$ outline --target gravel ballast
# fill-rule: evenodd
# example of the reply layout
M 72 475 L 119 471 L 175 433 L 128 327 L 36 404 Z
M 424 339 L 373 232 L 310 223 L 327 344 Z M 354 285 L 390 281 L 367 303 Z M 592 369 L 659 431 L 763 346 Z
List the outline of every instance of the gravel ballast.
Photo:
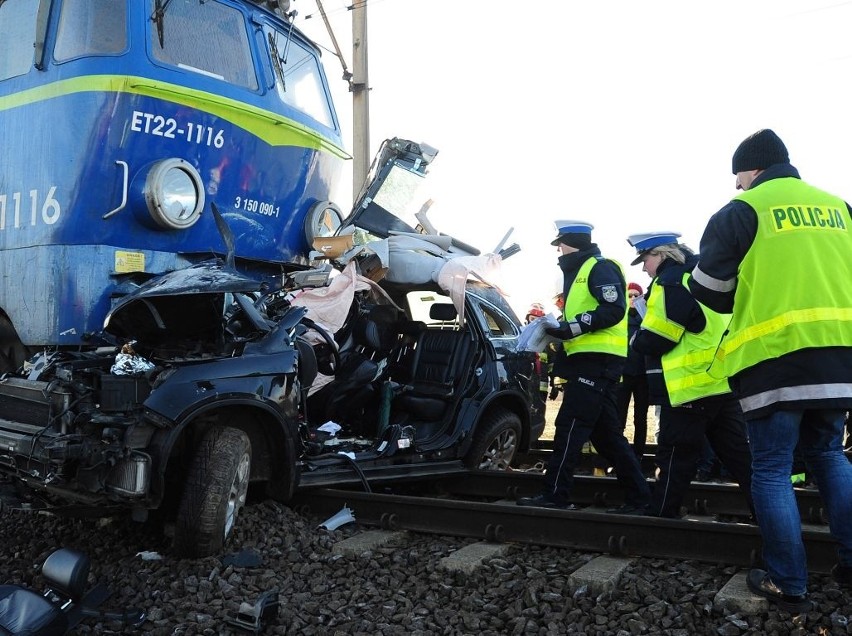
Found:
M 253 605 L 266 591 L 279 590 L 277 615 L 262 623 L 264 634 L 368 635 L 465 634 L 610 634 L 614 635 L 665 634 L 674 636 L 760 634 L 851 634 L 852 598 L 826 575 L 811 575 L 809 592 L 819 609 L 797 618 L 774 610 L 755 615 L 731 614 L 714 606 L 714 596 L 739 569 L 685 560 L 637 559 L 626 569 L 616 589 L 594 597 L 585 588 L 571 589 L 569 575 L 598 555 L 561 548 L 515 545 L 469 572 L 448 570 L 441 566 L 442 559 L 475 540 L 435 535 L 409 534 L 361 555 L 336 554 L 333 545 L 365 529 L 355 521 L 332 531 L 316 528 L 324 519 L 303 516 L 278 503 L 269 501 L 246 506 L 223 556 L 184 561 L 170 556 L 169 540 L 160 533 L 125 519 L 73 519 L 15 511 L 0 512 L 0 583 L 23 584 L 41 591 L 40 565 L 56 547 L 71 547 L 87 553 L 93 562 L 91 580 L 106 583 L 113 593 L 101 609 L 143 608 L 148 617 L 139 629 L 89 617 L 78 626 L 75 633 L 130 634 L 243 634 L 252 633 L 229 625 L 243 602 Z

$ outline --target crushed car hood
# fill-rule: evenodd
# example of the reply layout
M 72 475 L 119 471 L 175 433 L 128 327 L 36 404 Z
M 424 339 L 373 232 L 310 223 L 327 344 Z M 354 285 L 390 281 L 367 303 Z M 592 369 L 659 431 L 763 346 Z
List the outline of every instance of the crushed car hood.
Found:
M 208 261 L 184 269 L 173 271 L 151 280 L 118 301 L 105 318 L 104 329 L 107 333 L 120 337 L 144 340 L 168 333 L 173 336 L 195 334 L 199 339 L 216 336 L 221 328 L 225 294 L 257 292 L 262 283 L 227 267 L 220 261 Z

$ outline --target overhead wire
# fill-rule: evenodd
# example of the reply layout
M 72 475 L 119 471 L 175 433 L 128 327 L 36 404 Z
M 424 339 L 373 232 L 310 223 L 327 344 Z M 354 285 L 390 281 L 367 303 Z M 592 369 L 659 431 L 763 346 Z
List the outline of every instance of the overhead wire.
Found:
M 351 4 L 336 9 L 326 10 L 317 3 L 317 13 L 308 14 L 301 19 L 306 20 L 312 19 L 316 15 L 321 16 L 326 25 L 333 43 L 334 49 L 328 47 L 318 42 L 314 42 L 315 45 L 339 59 L 343 67 L 344 79 L 351 83 L 352 74 L 349 70 L 346 64 L 345 59 L 338 46 L 330 23 L 328 20 L 329 16 L 345 11 L 351 11 L 355 9 L 366 8 L 368 3 L 374 5 L 385 0 L 357 0 Z
M 374 5 L 387 1 L 385 0 L 357 0 L 349 4 L 336 9 L 326 10 L 326 15 L 335 15 L 344 12 L 367 7 L 367 5 Z M 312 19 L 320 15 L 319 10 L 304 16 L 304 20 Z

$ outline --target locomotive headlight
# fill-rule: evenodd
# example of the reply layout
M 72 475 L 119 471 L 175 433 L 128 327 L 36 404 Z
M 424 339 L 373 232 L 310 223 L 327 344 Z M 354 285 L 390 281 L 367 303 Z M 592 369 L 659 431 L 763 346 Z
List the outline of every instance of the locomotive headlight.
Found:
M 167 229 L 187 229 L 197 222 L 204 206 L 205 196 L 200 173 L 190 164 L 183 159 L 172 158 L 155 163 L 149 172 L 146 179 L 144 191 L 145 199 L 150 216 L 160 226 Z

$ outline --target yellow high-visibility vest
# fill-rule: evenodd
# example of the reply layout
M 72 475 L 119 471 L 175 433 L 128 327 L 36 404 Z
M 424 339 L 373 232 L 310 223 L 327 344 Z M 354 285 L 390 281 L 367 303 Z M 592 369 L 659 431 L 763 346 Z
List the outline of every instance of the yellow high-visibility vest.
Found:
M 720 314 L 697 302 L 705 318 L 706 326 L 700 333 L 692 333 L 682 325 L 669 319 L 666 314 L 665 289 L 655 278 L 645 314 L 641 327 L 675 343 L 675 347 L 661 356 L 664 380 L 671 405 L 678 406 L 705 397 L 729 393 L 730 388 L 726 378 L 718 379 L 711 376 L 707 370 L 713 360 L 720 339 L 731 319 L 731 314 Z M 684 272 L 681 283 L 686 289 L 689 272 Z
M 607 328 L 586 333 L 563 342 L 563 347 L 568 355 L 591 352 L 611 354 L 627 358 L 627 313 L 626 309 L 620 323 Z M 594 265 L 600 260 L 605 260 L 600 257 L 591 256 L 581 266 L 568 292 L 565 302 L 563 313 L 565 320 L 573 320 L 576 315 L 595 309 L 598 305 L 598 301 L 590 292 L 588 286 L 589 275 Z M 620 264 L 616 263 L 619 269 L 623 272 Z
M 774 359 L 805 348 L 852 347 L 852 285 L 846 277 L 837 278 L 835 268 L 852 258 L 852 232 L 849 227 L 849 212 L 843 200 L 792 177 L 769 180 L 734 197 L 747 203 L 756 211 L 758 224 L 755 239 L 739 267 L 733 315 L 727 334 L 722 340 L 710 371 L 715 377 L 730 377 L 765 360 Z

